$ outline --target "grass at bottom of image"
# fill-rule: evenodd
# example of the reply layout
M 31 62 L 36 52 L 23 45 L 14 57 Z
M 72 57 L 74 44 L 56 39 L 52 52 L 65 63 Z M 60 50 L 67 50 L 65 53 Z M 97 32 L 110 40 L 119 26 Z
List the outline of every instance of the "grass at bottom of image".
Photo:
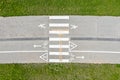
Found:
M 75 63 L 77 64 L 72 63 L 66 64 L 51 64 L 47 63 L 45 64 L 41 63 L 43 64 L 0 64 L 0 80 L 120 80 L 120 65 L 118 64 L 113 64 L 115 65 L 111 64 L 81 64 Z

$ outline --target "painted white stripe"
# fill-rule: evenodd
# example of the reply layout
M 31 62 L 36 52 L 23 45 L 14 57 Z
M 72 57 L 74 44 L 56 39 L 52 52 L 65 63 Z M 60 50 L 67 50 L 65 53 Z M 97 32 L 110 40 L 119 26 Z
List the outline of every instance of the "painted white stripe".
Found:
M 49 52 L 49 55 L 69 55 L 69 52 Z
M 46 51 L 0 51 L 0 53 L 18 53 L 19 52 L 24 53 L 31 52 L 29 53 L 36 52 L 49 52 L 45 50 Z
M 49 41 L 69 41 L 69 38 L 49 38 Z
M 69 31 L 49 31 L 49 34 L 69 34 Z
M 82 56 L 78 56 L 75 58 L 79 58 L 84 59 L 86 57 Z
M 69 16 L 49 16 L 49 19 L 69 19 Z
M 49 48 L 69 48 L 69 45 L 49 45 Z
M 41 47 L 43 46 L 41 45 L 33 45 L 34 48 Z
M 69 27 L 69 24 L 67 23 L 51 23 L 50 22 L 49 27 Z
M 71 51 L 68 52 L 77 52 L 90 53 L 113 53 L 120 54 L 120 52 L 118 51 L 80 51 L 75 50 Z
M 49 59 L 49 62 L 69 62 L 69 59 Z

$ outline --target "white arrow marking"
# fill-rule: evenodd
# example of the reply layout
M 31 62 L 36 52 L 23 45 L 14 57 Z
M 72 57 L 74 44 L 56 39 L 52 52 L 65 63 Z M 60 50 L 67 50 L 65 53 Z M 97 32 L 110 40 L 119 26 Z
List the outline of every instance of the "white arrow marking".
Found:
M 74 43 L 70 41 L 69 43 L 70 47 L 70 51 L 78 46 Z
M 43 48 L 47 48 L 48 42 L 43 42 L 43 45 L 41 42 L 41 45 L 33 45 L 34 48 L 40 47 Z
M 46 24 L 41 24 L 37 26 L 44 29 L 46 28 L 45 25 Z
M 82 56 L 79 56 L 75 58 L 79 58 L 84 59 L 86 57 Z
M 41 59 L 47 62 L 48 62 L 48 53 L 44 53 L 44 54 L 40 56 Z
M 43 46 L 40 45 L 33 45 L 34 48 L 41 47 Z
M 75 29 L 79 27 L 75 25 L 71 25 L 71 29 Z

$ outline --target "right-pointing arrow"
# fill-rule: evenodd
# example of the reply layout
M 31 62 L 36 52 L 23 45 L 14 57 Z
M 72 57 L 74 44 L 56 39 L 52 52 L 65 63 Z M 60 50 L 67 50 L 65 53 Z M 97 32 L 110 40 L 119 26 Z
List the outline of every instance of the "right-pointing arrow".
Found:
M 69 43 L 70 47 L 70 51 L 78 46 L 74 43 L 70 41 Z

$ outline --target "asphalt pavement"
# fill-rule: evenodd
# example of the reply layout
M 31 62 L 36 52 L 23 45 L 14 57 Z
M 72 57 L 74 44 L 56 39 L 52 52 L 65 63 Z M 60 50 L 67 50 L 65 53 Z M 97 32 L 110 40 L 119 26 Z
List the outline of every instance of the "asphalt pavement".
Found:
M 120 53 L 120 17 L 104 16 L 22 16 L 20 17 L 0 17 L 0 63 L 104 63 L 119 64 L 120 62 L 120 57 L 119 59 Z

